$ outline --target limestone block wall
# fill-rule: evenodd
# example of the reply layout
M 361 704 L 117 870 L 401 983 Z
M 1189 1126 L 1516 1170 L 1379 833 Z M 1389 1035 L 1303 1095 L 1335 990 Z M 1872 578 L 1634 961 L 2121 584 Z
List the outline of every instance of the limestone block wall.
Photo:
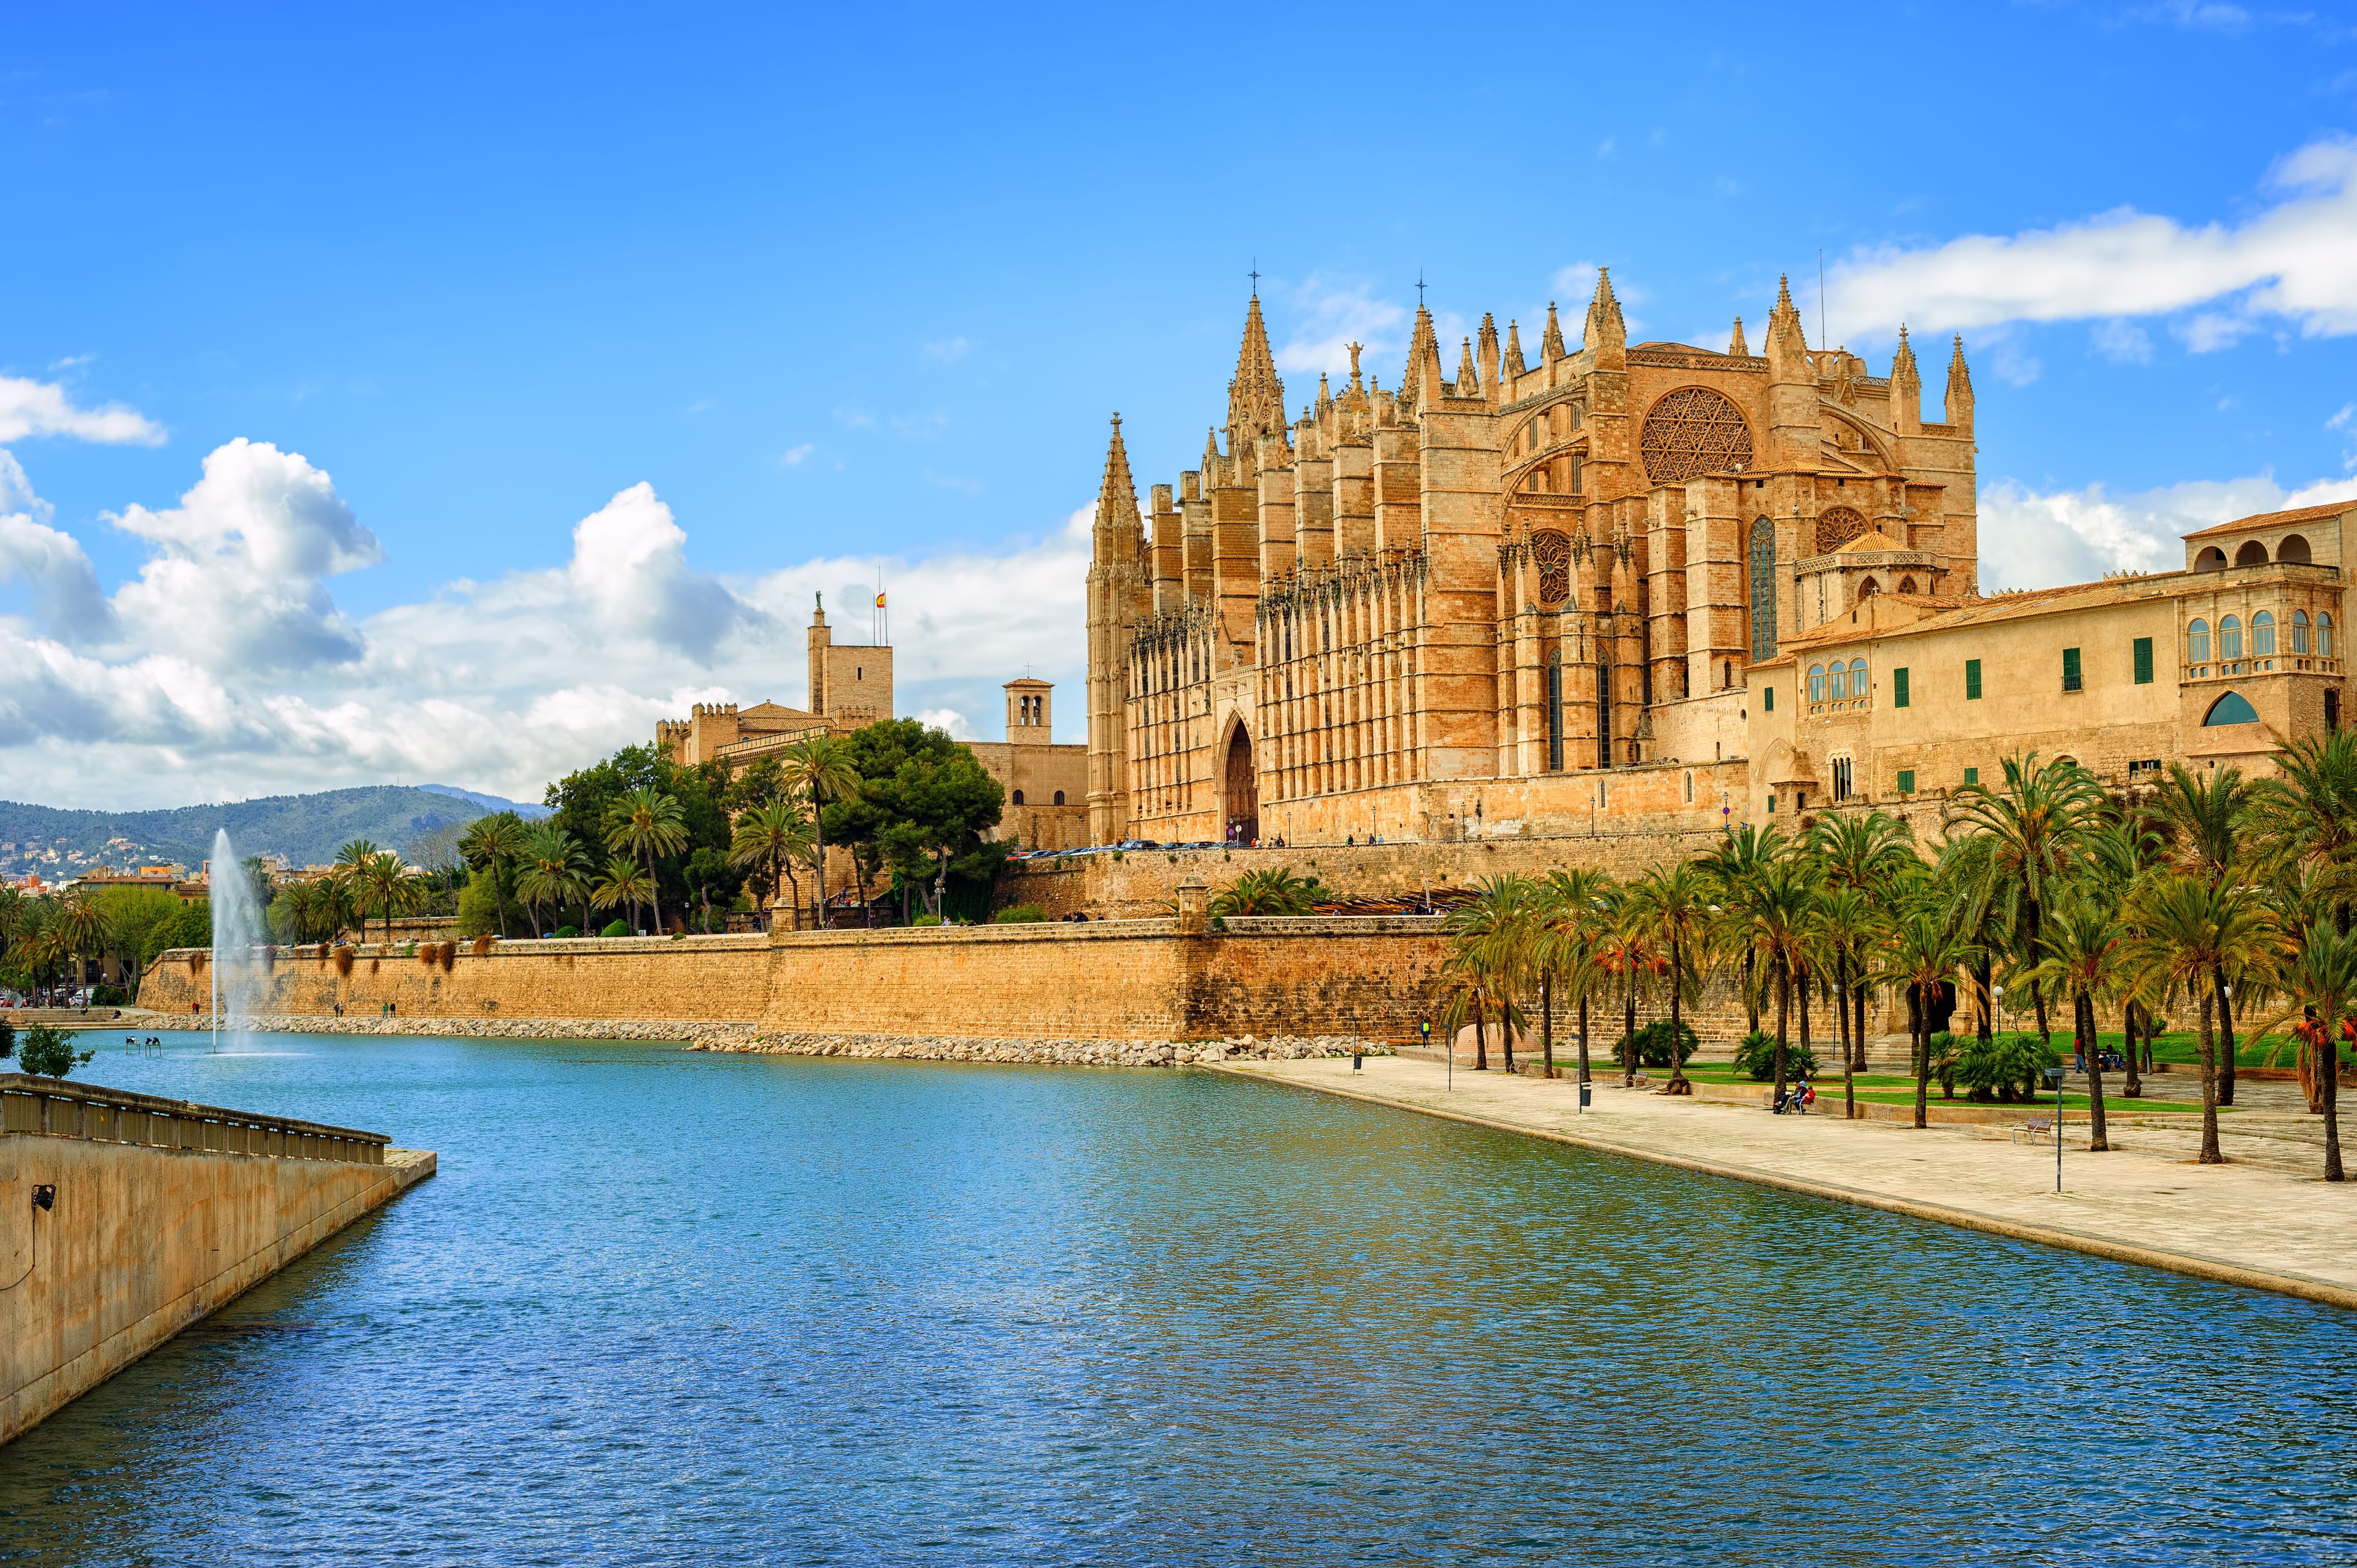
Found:
M 285 1158 L 14 1132 L 0 1135 L 0 1285 L 14 1284 L 0 1293 L 0 1442 L 5 1442 L 433 1171 L 433 1155 L 397 1151 L 382 1165 Z M 36 1184 L 54 1187 L 54 1208 L 38 1211 L 30 1199 Z
M 331 959 L 279 959 L 255 1011 L 278 1014 L 371 1015 L 392 1002 L 401 1016 L 745 1022 L 785 1031 L 1038 1037 L 1158 1038 L 1355 1031 L 1406 1038 L 1427 1010 L 1430 980 L 1448 948 L 1433 919 L 1297 919 L 1235 921 L 1230 930 L 1182 935 L 1172 919 L 793 933 L 734 937 L 498 943 L 484 956 L 462 948 L 451 969 L 362 949 L 345 975 Z M 210 1004 L 206 952 L 177 949 L 152 965 L 141 988 L 141 1004 L 201 1020 Z

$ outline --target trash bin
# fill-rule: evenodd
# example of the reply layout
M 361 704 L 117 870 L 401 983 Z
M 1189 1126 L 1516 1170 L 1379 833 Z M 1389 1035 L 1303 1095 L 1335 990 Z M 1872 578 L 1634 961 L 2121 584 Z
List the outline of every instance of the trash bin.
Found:
M 1579 1085 L 1579 1109 L 1585 1111 L 1590 1107 L 1592 1095 L 1592 1083 L 1583 1080 Z

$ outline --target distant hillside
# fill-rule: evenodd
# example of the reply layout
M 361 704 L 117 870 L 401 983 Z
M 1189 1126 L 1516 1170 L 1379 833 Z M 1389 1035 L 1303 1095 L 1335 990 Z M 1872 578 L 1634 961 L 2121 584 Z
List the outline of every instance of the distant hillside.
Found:
M 427 784 L 417 787 L 424 790 L 471 802 L 487 813 L 511 811 L 525 822 L 535 821 L 554 815 L 553 809 L 544 805 L 515 801 L 500 796 L 445 784 Z
M 53 881 L 91 864 L 121 866 L 133 860 L 178 861 L 193 869 L 210 855 L 215 833 L 226 827 L 240 855 L 277 853 L 297 866 L 328 863 L 341 843 L 366 837 L 389 849 L 401 850 L 437 827 L 463 824 L 487 813 L 474 800 L 409 787 L 368 787 L 158 811 L 120 812 L 80 811 L 0 800 L 0 872 L 16 876 L 32 870 Z

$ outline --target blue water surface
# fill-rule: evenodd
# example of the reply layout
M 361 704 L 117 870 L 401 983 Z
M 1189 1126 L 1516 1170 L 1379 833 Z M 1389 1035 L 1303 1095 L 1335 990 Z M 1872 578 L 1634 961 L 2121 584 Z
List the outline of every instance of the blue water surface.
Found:
M 43 1563 L 2156 1563 L 2357 1561 L 2357 1315 L 1212 1074 L 791 1060 L 607 1043 L 267 1036 L 255 1055 L 210 1056 L 198 1036 L 139 1058 L 102 1036 L 91 1081 L 385 1131 L 440 1154 L 440 1174 L 0 1452 L 0 1562 Z

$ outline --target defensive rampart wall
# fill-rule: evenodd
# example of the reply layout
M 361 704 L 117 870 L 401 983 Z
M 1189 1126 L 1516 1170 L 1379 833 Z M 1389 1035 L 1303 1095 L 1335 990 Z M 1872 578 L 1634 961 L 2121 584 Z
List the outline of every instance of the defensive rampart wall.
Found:
M 1017 1037 L 1200 1038 L 1251 1034 L 1356 1034 L 1406 1039 L 1427 1014 L 1434 976 L 1448 948 L 1437 918 L 1237 918 L 1220 929 L 1181 931 L 1175 918 L 718 937 L 510 941 L 479 954 L 462 943 L 447 961 L 364 947 L 341 957 L 307 949 L 275 959 L 253 1012 L 283 1015 L 379 1014 L 389 1004 L 403 1017 L 479 1017 L 747 1022 L 779 1030 Z M 210 1006 L 209 953 L 176 949 L 149 968 L 139 1001 L 156 1011 L 203 1018 Z
M 0 1442 L 6 1441 L 435 1170 L 432 1154 L 387 1150 L 384 1136 L 12 1074 L 0 1076 Z

